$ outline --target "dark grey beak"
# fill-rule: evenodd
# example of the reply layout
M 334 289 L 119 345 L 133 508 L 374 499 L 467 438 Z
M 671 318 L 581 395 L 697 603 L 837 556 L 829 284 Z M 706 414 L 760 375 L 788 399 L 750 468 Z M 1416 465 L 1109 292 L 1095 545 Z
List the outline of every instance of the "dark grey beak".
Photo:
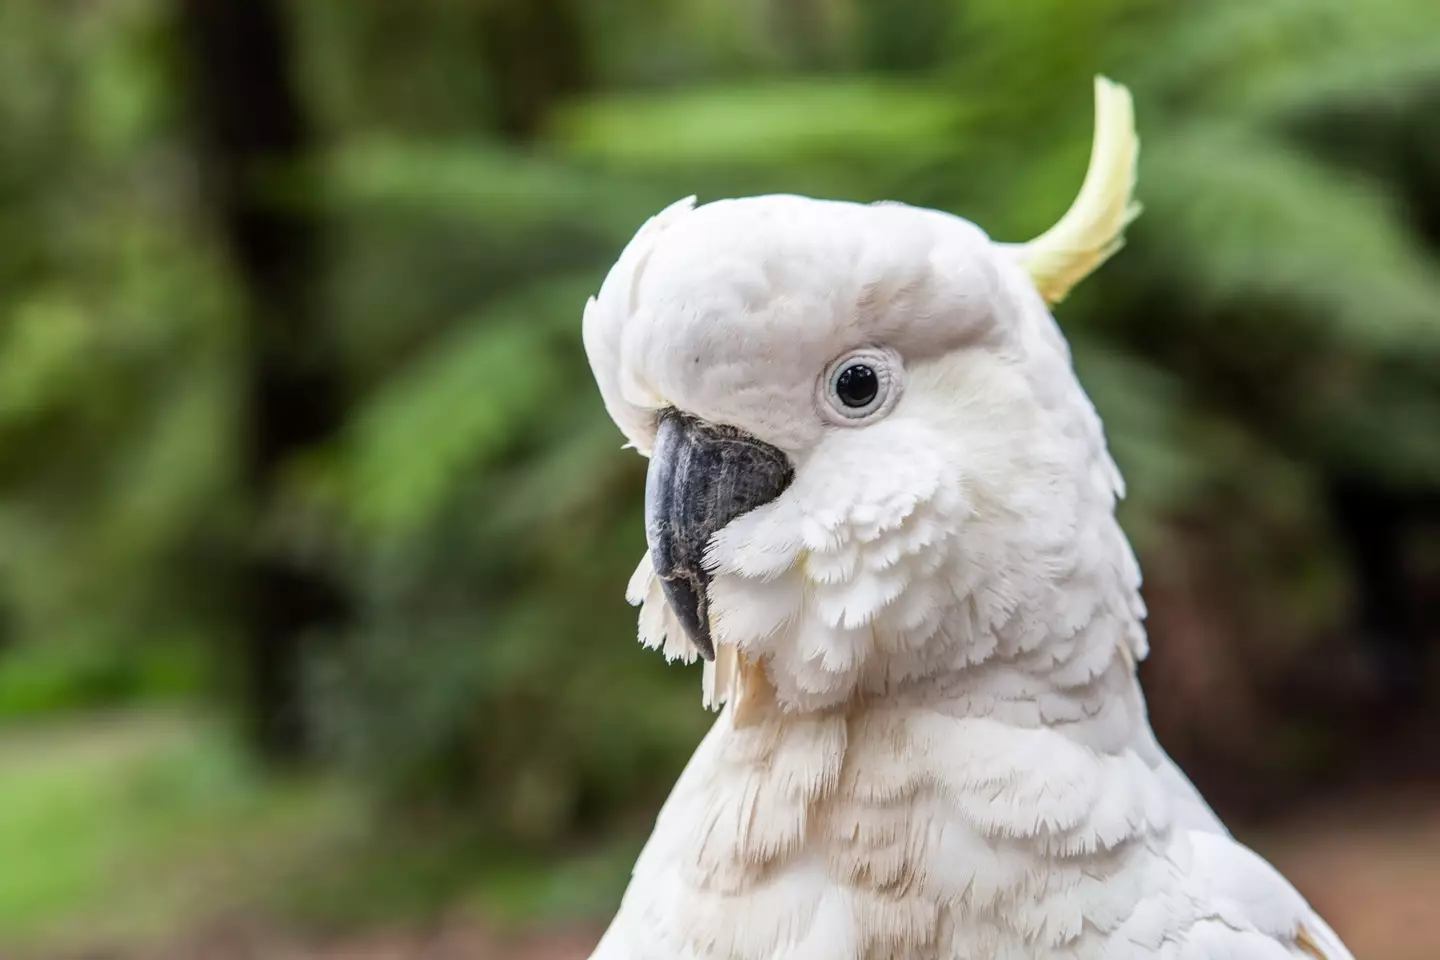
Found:
M 780 496 L 793 480 L 793 469 L 784 452 L 731 427 L 714 425 L 670 409 L 662 415 L 648 470 L 645 503 L 646 535 L 652 562 L 671 608 L 705 660 L 714 660 L 715 652 L 710 629 L 707 590 L 711 575 L 704 565 L 704 553 L 712 536 L 737 517 Z

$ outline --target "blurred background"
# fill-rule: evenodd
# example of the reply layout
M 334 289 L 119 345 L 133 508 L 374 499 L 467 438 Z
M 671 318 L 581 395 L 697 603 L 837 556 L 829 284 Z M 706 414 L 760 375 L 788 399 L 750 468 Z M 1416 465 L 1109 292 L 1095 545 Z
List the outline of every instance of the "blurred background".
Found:
M 1440 664 L 1440 5 L 1426 0 L 451 0 L 6 0 L 0 7 L 0 956 L 100 960 L 583 958 L 612 911 L 657 807 L 707 725 L 697 674 L 639 649 L 622 587 L 642 552 L 642 467 L 605 416 L 579 344 L 580 309 L 635 228 L 669 201 L 782 191 L 858 200 L 896 199 L 962 213 L 1006 241 L 1038 234 L 1069 205 L 1086 166 L 1097 70 L 1134 88 L 1142 138 L 1141 217 L 1124 252 L 1058 310 L 1133 492 L 1122 513 L 1145 567 L 1154 653 L 1143 674 L 1160 737 L 1240 833 L 1288 873 L 1366 960 L 1432 957 L 1440 950 Z

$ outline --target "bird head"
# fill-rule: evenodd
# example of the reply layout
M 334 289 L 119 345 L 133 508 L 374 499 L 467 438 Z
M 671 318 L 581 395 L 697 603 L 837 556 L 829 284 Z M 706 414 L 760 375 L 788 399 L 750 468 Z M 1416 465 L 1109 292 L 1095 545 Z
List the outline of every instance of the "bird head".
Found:
M 635 449 L 649 458 L 646 494 L 647 555 L 631 585 L 631 599 L 642 604 L 640 638 L 676 657 L 707 659 L 707 691 L 721 701 L 749 669 L 787 709 L 815 709 L 984 661 L 1009 646 L 1025 650 L 1085 619 L 1075 605 L 1132 604 L 1133 559 L 1112 517 L 1120 479 L 1107 453 L 1099 420 L 1072 372 L 1068 348 L 1048 308 L 1115 250 L 1136 208 L 1131 198 L 1137 147 L 1129 94 L 1103 78 L 1096 85 L 1097 131 L 1088 174 L 1072 209 L 1049 232 L 1026 244 L 997 244 L 975 225 L 956 216 L 892 203 L 866 205 L 779 195 L 671 206 L 641 227 L 586 308 L 583 339 L 607 410 Z

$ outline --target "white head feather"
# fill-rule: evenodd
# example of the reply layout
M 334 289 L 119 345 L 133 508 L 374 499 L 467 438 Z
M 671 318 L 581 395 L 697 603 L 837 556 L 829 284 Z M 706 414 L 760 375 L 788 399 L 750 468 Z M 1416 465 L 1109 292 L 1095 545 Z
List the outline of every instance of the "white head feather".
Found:
M 1021 248 L 992 242 L 977 226 L 957 217 L 897 204 L 860 205 L 783 196 L 673 205 L 641 228 L 585 312 L 584 339 L 608 409 L 635 448 L 649 451 L 659 410 L 669 407 L 738 428 L 785 451 L 796 466 L 796 481 L 783 497 L 736 520 L 713 541 L 712 623 L 721 656 L 707 679 L 707 697 L 723 701 L 740 661 L 761 662 L 783 706 L 810 710 L 1003 655 L 1030 654 L 1046 640 L 1061 644 L 1102 618 L 1140 654 L 1138 575 L 1112 515 L 1120 478 L 1106 452 L 1100 424 L 1071 370 L 1067 345 L 1045 306 L 1112 251 L 1131 211 L 1135 136 L 1124 89 L 1100 80 L 1096 157 L 1076 205 L 1052 231 Z M 884 408 L 860 420 L 845 418 L 825 389 L 837 363 L 860 352 L 873 357 L 887 382 Z M 691 652 L 642 562 L 630 594 L 643 603 L 642 639 L 680 657 Z

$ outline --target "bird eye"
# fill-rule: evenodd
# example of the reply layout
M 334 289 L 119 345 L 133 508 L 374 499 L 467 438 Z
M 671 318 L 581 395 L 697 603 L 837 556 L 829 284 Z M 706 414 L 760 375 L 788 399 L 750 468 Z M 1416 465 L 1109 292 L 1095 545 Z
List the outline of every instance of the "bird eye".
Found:
M 836 395 L 847 408 L 862 408 L 870 404 L 879 393 L 879 379 L 874 369 L 866 363 L 855 363 L 842 369 L 836 378 L 835 387 Z
M 850 352 L 829 364 L 820 383 L 820 405 L 827 418 L 840 425 L 852 426 L 873 420 L 889 410 L 897 396 L 902 370 L 899 358 L 893 351 L 875 348 L 868 348 Z

